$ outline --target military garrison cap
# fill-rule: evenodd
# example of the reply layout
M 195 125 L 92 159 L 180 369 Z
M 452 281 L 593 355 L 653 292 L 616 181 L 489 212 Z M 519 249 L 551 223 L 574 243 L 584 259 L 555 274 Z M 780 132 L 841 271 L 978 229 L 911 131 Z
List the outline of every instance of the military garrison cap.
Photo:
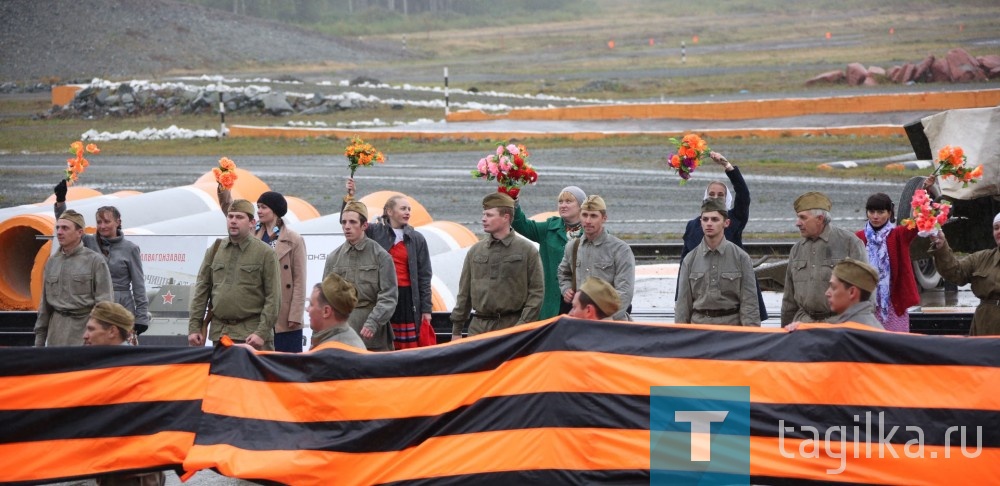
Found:
M 794 203 L 794 208 L 797 213 L 803 211 L 817 209 L 828 211 L 832 209 L 832 204 L 829 198 L 824 194 L 820 192 L 808 192 L 799 196 Z
M 725 204 L 725 200 L 721 198 L 711 198 L 704 200 L 701 206 L 701 211 L 702 213 L 718 211 L 724 218 L 728 218 L 728 212 Z
M 78 229 L 81 229 L 85 227 L 85 221 L 83 215 L 74 210 L 70 209 L 65 211 L 60 215 L 59 219 L 65 219 L 74 223 L 78 226 Z
M 95 319 L 105 324 L 116 326 L 123 329 L 128 332 L 133 331 L 134 321 L 134 315 L 128 310 L 120 304 L 108 301 L 103 301 L 96 304 L 92 310 L 90 316 Z
M 345 280 L 338 274 L 332 272 L 323 279 L 321 286 L 322 294 L 331 307 L 341 314 L 348 315 L 353 311 L 357 303 L 357 293 L 353 284 Z
M 344 212 L 348 211 L 352 211 L 357 213 L 364 217 L 367 222 L 368 218 L 368 213 L 367 206 L 363 203 L 359 201 L 349 201 L 345 206 L 343 210 Z
M 247 214 L 251 220 L 255 219 L 255 208 L 254 204 L 249 201 L 245 199 L 239 199 L 232 202 L 229 209 L 229 212 L 241 212 Z
M 840 280 L 860 288 L 871 293 L 875 290 L 879 279 L 879 275 L 877 270 L 868 264 L 851 258 L 846 258 L 834 266 L 833 274 Z
M 483 209 L 488 209 L 504 207 L 513 209 L 515 205 L 513 199 L 507 194 L 497 192 L 487 195 L 483 200 Z
M 620 298 L 617 292 L 611 284 L 604 280 L 596 277 L 591 276 L 586 279 L 580 288 L 597 306 L 605 315 L 610 316 L 618 312 L 621 306 Z
M 589 195 L 584 201 L 581 205 L 581 210 L 595 211 L 599 211 L 606 210 L 606 206 L 605 202 L 601 196 L 595 195 Z

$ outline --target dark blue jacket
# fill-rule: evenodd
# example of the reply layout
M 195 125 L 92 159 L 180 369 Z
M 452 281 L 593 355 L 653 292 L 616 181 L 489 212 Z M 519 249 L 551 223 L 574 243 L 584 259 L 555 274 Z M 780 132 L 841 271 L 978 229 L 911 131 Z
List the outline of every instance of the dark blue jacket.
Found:
M 751 200 L 750 193 L 743 177 L 738 168 L 734 166 L 732 171 L 725 172 L 731 183 L 734 196 L 734 202 L 733 207 L 728 213 L 730 224 L 724 231 L 726 239 L 742 248 L 742 234 L 749 218 L 749 208 Z M 684 243 L 681 255 L 681 263 L 688 253 L 693 250 L 703 241 L 704 235 L 700 222 L 700 216 L 692 219 L 687 224 L 683 238 Z M 766 320 L 768 316 L 758 283 L 757 289 L 761 321 Z

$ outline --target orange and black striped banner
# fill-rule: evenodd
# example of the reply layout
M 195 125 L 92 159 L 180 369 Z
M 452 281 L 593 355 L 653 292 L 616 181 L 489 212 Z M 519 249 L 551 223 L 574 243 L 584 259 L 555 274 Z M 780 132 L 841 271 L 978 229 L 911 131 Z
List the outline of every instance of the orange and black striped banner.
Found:
M 211 350 L 206 348 L 156 348 L 121 346 L 94 347 L 12 348 L 0 349 L 0 482 L 30 484 L 91 477 L 112 472 L 138 472 L 180 468 L 194 440 L 207 380 Z
M 708 386 L 749 387 L 749 477 L 752 484 L 1000 484 L 1000 338 L 962 338 L 896 334 L 847 325 L 807 325 L 794 332 L 773 329 L 585 321 L 563 317 L 438 346 L 378 354 L 328 344 L 308 354 L 252 353 L 245 349 L 87 348 L 0 350 L 0 482 L 29 482 L 183 466 L 189 475 L 206 467 L 232 477 L 289 484 L 533 484 L 648 483 L 650 479 L 650 388 L 656 386 Z
M 184 467 L 190 471 L 211 467 L 228 476 L 293 484 L 565 484 L 649 482 L 650 474 L 650 386 L 737 386 L 750 388 L 750 478 L 754 484 L 805 484 L 815 482 L 882 484 L 1000 484 L 1000 379 L 1000 339 L 936 337 L 879 332 L 848 326 L 815 325 L 792 332 L 756 328 L 592 322 L 563 317 L 436 347 L 376 355 L 332 345 L 307 355 L 253 354 L 244 349 L 217 349 L 212 363 L 202 422 Z M 844 429 L 843 444 L 835 434 L 833 449 L 822 444 L 825 431 Z M 948 428 L 965 426 L 972 441 L 961 445 Z M 920 428 L 920 458 L 914 449 Z M 886 427 L 881 433 L 865 421 Z

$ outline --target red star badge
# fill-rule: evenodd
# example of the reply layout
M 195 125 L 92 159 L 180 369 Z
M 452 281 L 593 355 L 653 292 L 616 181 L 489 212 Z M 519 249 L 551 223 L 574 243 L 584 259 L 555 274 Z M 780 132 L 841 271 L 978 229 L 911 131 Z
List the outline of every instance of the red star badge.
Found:
M 175 295 L 174 295 L 168 290 L 167 294 L 162 295 L 163 300 L 163 304 L 168 304 L 172 305 Z

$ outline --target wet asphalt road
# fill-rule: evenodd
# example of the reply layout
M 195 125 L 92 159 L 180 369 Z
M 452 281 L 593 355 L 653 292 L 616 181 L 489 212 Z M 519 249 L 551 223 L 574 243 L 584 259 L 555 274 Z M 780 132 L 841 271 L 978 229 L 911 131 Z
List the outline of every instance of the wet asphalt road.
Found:
M 531 160 L 540 174 L 538 184 L 524 188 L 519 200 L 528 215 L 554 210 L 558 192 L 567 185 L 577 185 L 589 194 L 600 194 L 608 202 L 609 230 L 656 240 L 683 233 L 685 222 L 697 214 L 707 181 L 724 177 L 720 166 L 701 166 L 687 185 L 679 185 L 679 178 L 662 165 L 666 148 L 644 146 L 591 149 L 533 149 Z M 484 151 L 410 154 L 389 154 L 385 165 L 359 169 L 356 178 L 360 195 L 381 190 L 396 190 L 410 195 L 426 207 L 435 220 L 456 221 L 479 233 L 480 199 L 496 187 L 487 181 L 472 179 L 470 172 Z M 792 202 L 800 193 L 817 190 L 826 192 L 833 201 L 833 217 L 847 227 L 860 227 L 863 217 L 863 203 L 870 194 L 883 191 L 898 199 L 902 188 L 900 183 L 872 180 L 850 180 L 823 176 L 755 175 L 752 164 L 740 167 L 752 193 L 751 219 L 744 233 L 795 233 Z M 306 199 L 323 215 L 339 212 L 348 170 L 343 156 L 308 156 L 262 157 L 246 156 L 234 158 L 239 166 L 251 171 L 273 190 Z M 103 155 L 95 158 L 79 184 L 107 193 L 128 189 L 146 192 L 190 184 L 218 163 L 215 157 L 124 157 Z M 0 155 L 0 207 L 39 202 L 50 194 L 64 167 L 63 157 L 55 155 Z M 739 167 L 741 154 L 720 144 L 714 147 Z M 795 161 L 795 152 L 786 148 L 773 157 Z M 889 154 L 905 153 L 906 146 L 877 147 Z M 807 167 L 831 160 L 799 160 Z M 752 154 L 757 158 L 773 156 L 769 152 Z M 775 151 L 787 142 L 776 142 Z M 753 147 L 766 152 L 769 148 Z

